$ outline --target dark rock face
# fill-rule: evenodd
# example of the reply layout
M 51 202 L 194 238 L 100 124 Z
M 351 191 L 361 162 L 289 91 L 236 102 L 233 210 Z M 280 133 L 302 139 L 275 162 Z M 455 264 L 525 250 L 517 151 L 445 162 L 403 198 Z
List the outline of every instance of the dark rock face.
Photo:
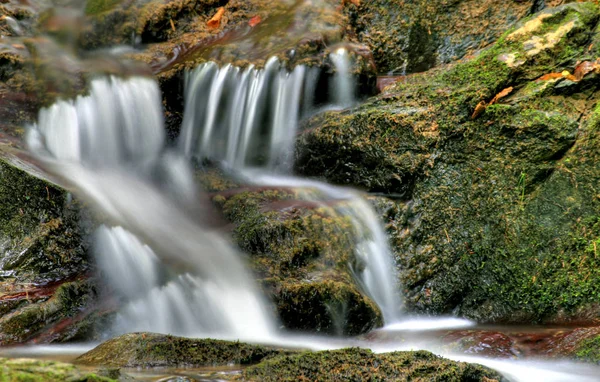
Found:
M 597 47 L 593 39 L 599 17 L 598 7 L 590 3 L 576 3 L 543 11 L 509 31 L 494 45 L 475 58 L 450 67 L 408 77 L 387 88 L 382 95 L 353 110 L 326 114 L 308 122 L 298 140 L 297 171 L 306 175 L 325 178 L 335 183 L 356 185 L 366 190 L 390 195 L 396 202 L 382 209 L 394 245 L 408 307 L 419 312 L 452 313 L 482 321 L 521 322 L 559 322 L 597 317 L 597 295 L 600 291 L 597 256 L 599 199 L 597 189 L 600 173 L 597 157 L 600 151 L 597 102 L 599 91 L 597 74 L 589 73 L 579 80 L 559 75 L 541 77 L 549 73 L 574 72 L 579 62 L 597 57 Z M 501 90 L 510 88 L 508 96 L 487 107 L 482 114 L 474 113 L 478 103 L 488 104 Z
M 16 166 L 16 157 L 6 155 L 0 161 L 0 239 L 2 243 L 0 295 L 0 343 L 4 345 L 23 342 L 39 338 L 44 342 L 59 342 L 88 337 L 93 334 L 91 314 L 95 309 L 96 295 L 95 288 L 88 278 L 87 244 L 83 238 L 85 234 L 79 222 L 79 206 L 71 201 L 66 191 L 47 181 L 37 177 Z
M 357 40 L 371 47 L 379 73 L 407 73 L 422 72 L 440 64 L 452 62 L 471 54 L 496 41 L 500 35 L 516 22 L 526 16 L 535 8 L 540 8 L 535 1 L 507 1 L 491 0 L 479 1 L 465 0 L 443 1 L 425 1 L 377 0 L 361 2 L 359 7 L 349 9 L 350 24 Z

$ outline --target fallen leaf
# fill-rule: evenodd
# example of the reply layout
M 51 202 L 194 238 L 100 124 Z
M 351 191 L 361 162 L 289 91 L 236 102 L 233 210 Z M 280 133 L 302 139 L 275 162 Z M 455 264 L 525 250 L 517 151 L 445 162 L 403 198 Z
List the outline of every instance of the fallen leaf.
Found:
M 596 62 L 585 61 L 576 66 L 576 67 L 574 71 L 574 76 L 576 79 L 578 81 L 582 79 L 588 74 L 596 70 L 596 71 L 600 69 L 600 64 Z
M 537 79 L 537 81 L 547 81 L 549 80 L 563 78 L 563 77 L 562 73 L 549 73 L 547 74 L 546 74 Z
M 360 0 L 342 0 L 341 4 L 342 4 L 343 7 L 349 3 L 351 3 L 358 7 L 360 6 Z
M 488 105 L 485 101 L 480 101 L 482 102 L 478 103 L 471 117 L 471 119 L 474 119 L 482 113 L 484 112 Z
M 493 104 L 497 102 L 500 99 L 505 97 L 513 91 L 513 87 L 509 87 L 504 89 L 495 96 L 490 102 L 488 106 Z
M 217 11 L 215 15 L 207 22 L 207 26 L 211 29 L 219 28 L 221 19 L 225 11 L 225 7 L 220 7 Z
M 175 24 L 174 23 L 172 19 L 169 19 L 171 27 L 174 33 L 175 32 L 176 32 Z
M 252 17 L 248 22 L 248 23 L 250 27 L 254 27 L 262 21 L 260 16 L 257 15 L 257 16 Z

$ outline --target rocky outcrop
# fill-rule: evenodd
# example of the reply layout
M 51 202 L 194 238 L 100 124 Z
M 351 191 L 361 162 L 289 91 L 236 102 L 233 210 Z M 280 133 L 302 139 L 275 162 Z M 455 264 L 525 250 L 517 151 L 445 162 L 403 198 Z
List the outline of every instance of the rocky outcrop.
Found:
M 496 43 L 471 60 L 406 78 L 387 88 L 383 94 L 354 109 L 325 114 L 309 122 L 298 141 L 297 172 L 387 195 L 396 201 L 381 209 L 395 249 L 407 306 L 414 311 L 437 314 L 450 313 L 482 321 L 523 322 L 558 322 L 598 318 L 597 301 L 600 283 L 597 258 L 599 201 L 597 188 L 600 171 L 597 158 L 600 146 L 597 102 L 600 88 L 593 64 L 598 55 L 595 33 L 600 14 L 594 3 L 574 3 L 540 12 L 505 33 Z
M 250 263 L 264 289 L 275 303 L 278 315 L 285 327 L 291 329 L 324 333 L 353 335 L 363 333 L 381 325 L 382 319 L 379 309 L 357 286 L 353 273 L 353 266 L 359 267 L 354 253 L 360 237 L 349 216 L 345 216 L 343 212 L 345 201 L 321 202 L 317 199 L 303 198 L 301 194 L 319 193 L 315 190 L 298 188 L 294 190 L 274 187 L 243 187 L 225 181 L 212 171 L 201 176 L 206 189 L 214 191 L 213 202 L 223 213 L 224 218 L 232 224 L 231 228 L 234 239 L 242 250 L 249 254 Z
M 94 283 L 90 282 L 88 273 L 90 266 L 88 262 L 85 224 L 80 224 L 80 206 L 72 200 L 68 192 L 45 179 L 30 164 L 9 153 L 11 149 L 4 146 L 4 154 L 0 161 L 0 240 L 2 251 L 0 258 L 0 344 L 5 345 L 30 341 L 57 342 L 94 337 L 95 331 L 93 325 L 95 312 L 101 308 L 97 303 L 97 295 Z

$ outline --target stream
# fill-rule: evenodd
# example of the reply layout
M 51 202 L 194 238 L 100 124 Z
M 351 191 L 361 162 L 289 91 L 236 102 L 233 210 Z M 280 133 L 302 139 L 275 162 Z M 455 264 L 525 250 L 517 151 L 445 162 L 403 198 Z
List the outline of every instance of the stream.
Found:
M 107 339 L 127 332 L 146 331 L 191 337 L 227 339 L 299 349 L 321 350 L 360 347 L 382 352 L 425 349 L 450 359 L 481 364 L 499 371 L 508 381 L 600 381 L 600 366 L 569 361 L 543 359 L 544 352 L 554 335 L 575 329 L 567 326 L 554 327 L 483 325 L 456 317 L 411 317 L 403 307 L 398 275 L 386 232 L 366 193 L 293 175 L 295 143 L 302 121 L 326 110 L 345 110 L 360 105 L 359 88 L 348 49 L 338 48 L 327 59 L 333 73 L 323 74 L 318 67 L 297 65 L 290 71 L 278 57 L 267 58 L 264 67 L 224 65 L 209 61 L 185 72 L 184 109 L 179 136 L 170 141 L 166 133 L 161 91 L 155 78 L 143 76 L 94 75 L 88 93 L 72 99 L 61 99 L 39 111 L 37 122 L 27 127 L 27 149 L 47 174 L 87 203 L 103 218 L 92 237 L 93 253 L 103 279 L 119 300 L 115 321 L 105 335 Z M 293 189 L 298 199 L 319 207 L 330 207 L 335 215 L 347 218 L 352 229 L 345 233 L 353 245 L 352 261 L 346 264 L 358 289 L 375 303 L 383 315 L 384 327 L 353 337 L 300 334 L 283 329 L 271 303 L 256 281 L 245 257 L 216 226 L 209 198 L 197 183 L 197 170 L 208 162 L 246 186 Z M 67 345 L 28 345 L 0 348 L 0 356 L 36 358 L 69 362 L 98 344 L 94 343 Z M 122 370 L 141 381 L 159 381 L 176 376 L 211 382 L 242 370 L 238 366 L 211 368 Z M 462 349 L 455 346 L 456 340 L 478 331 L 494 338 L 510 338 L 516 346 L 503 347 L 492 340 L 478 340 Z M 332 308 L 332 314 L 342 328 L 346 311 Z M 328 95 L 318 94 L 324 87 L 330 89 Z

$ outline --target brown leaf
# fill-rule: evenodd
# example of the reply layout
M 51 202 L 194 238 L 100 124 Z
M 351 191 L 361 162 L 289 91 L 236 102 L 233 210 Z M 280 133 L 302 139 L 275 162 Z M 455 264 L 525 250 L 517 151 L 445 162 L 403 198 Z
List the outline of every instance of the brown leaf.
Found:
M 254 27 L 262 21 L 260 16 L 257 15 L 257 16 L 252 17 L 248 22 L 248 23 L 250 27 Z
M 574 71 L 574 76 L 576 79 L 578 81 L 582 79 L 589 73 L 595 70 L 598 66 L 598 64 L 589 61 L 585 61 L 576 66 L 576 67 Z
M 513 91 L 513 87 L 509 87 L 504 89 L 495 96 L 491 101 L 488 106 L 493 104 L 497 102 L 500 99 L 505 97 Z
M 563 78 L 563 77 L 562 73 L 549 73 L 547 74 L 546 74 L 537 79 L 537 81 L 546 81 L 554 79 Z
M 212 18 L 207 22 L 207 26 L 211 29 L 219 28 L 221 19 L 225 11 L 225 7 L 220 7 Z
M 486 102 L 484 101 L 480 101 L 482 102 L 478 103 L 471 117 L 471 119 L 474 119 L 478 117 L 487 107 L 488 106 Z

